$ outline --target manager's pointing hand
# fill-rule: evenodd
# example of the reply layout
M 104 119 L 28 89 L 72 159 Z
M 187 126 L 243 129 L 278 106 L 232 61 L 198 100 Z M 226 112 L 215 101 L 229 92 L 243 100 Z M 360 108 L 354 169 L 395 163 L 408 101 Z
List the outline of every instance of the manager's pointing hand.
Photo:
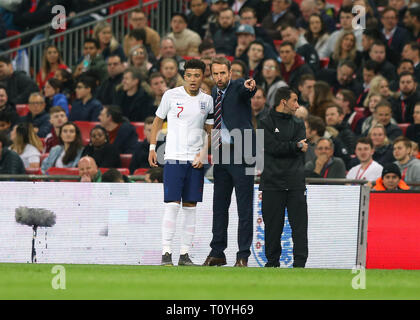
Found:
M 249 79 L 244 82 L 244 86 L 249 90 L 252 91 L 256 88 L 256 83 L 254 79 Z

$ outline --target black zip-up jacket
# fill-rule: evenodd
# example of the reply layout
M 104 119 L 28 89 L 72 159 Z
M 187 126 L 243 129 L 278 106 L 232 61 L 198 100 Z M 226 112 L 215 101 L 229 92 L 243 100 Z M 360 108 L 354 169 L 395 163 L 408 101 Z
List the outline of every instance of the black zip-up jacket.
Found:
M 304 163 L 305 165 L 304 153 L 298 147 L 297 143 L 306 138 L 305 126 L 303 121 L 291 115 L 275 111 L 275 109 L 271 109 L 268 115 L 261 120 L 259 128 L 264 130 L 264 168 L 261 177 L 260 186 L 260 190 L 305 190 L 305 186 Z

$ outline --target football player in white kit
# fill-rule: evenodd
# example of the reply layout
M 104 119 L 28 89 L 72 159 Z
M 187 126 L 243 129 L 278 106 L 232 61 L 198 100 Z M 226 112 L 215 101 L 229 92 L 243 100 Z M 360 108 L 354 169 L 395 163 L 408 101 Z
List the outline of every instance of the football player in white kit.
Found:
M 184 77 L 185 85 L 166 91 L 157 110 L 152 129 L 150 141 L 149 162 L 151 167 L 158 167 L 156 150 L 157 135 L 163 124 L 164 119 L 167 118 L 167 134 L 164 161 L 164 195 L 165 209 L 162 224 L 162 265 L 172 265 L 172 241 L 175 233 L 177 216 L 182 204 L 181 221 L 182 226 L 180 256 L 178 265 L 190 266 L 194 265 L 189 257 L 188 252 L 191 246 L 195 230 L 196 216 L 196 203 L 202 201 L 204 174 L 203 164 L 207 161 L 207 152 L 210 145 L 210 136 L 213 125 L 213 100 L 211 96 L 204 93 L 200 89 L 206 66 L 204 62 L 196 59 L 186 61 Z

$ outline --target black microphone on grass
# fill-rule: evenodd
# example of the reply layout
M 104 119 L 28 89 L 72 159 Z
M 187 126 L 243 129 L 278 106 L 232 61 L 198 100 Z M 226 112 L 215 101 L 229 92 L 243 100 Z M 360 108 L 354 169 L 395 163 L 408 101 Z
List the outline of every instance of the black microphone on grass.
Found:
M 36 256 L 35 243 L 37 232 L 37 227 L 51 227 L 55 225 L 56 221 L 56 215 L 51 211 L 46 209 L 40 208 L 19 207 L 15 209 L 15 216 L 16 222 L 25 225 L 31 226 L 33 230 L 32 249 L 31 261 L 36 263 Z

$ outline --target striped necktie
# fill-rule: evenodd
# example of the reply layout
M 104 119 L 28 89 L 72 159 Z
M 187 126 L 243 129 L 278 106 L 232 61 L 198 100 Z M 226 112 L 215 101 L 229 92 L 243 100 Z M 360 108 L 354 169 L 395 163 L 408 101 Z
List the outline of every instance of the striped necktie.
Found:
M 213 148 L 217 149 L 220 147 L 221 143 L 221 135 L 220 128 L 221 130 L 222 108 L 221 104 L 222 102 L 222 92 L 221 90 L 217 90 L 217 94 L 216 103 L 214 110 L 214 128 L 212 138 L 212 142 Z

